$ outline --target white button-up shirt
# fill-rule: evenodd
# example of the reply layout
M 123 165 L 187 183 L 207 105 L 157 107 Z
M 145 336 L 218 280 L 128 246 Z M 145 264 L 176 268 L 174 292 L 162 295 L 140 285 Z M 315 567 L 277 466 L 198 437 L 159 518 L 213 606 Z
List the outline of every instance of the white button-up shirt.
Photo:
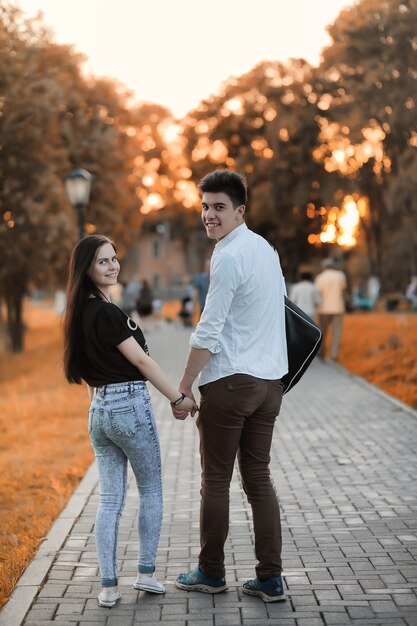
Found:
M 272 380 L 282 378 L 288 371 L 284 307 L 285 285 L 278 255 L 265 239 L 248 229 L 246 224 L 242 224 L 217 243 L 212 256 L 210 272 L 210 285 L 203 313 L 195 332 L 191 335 L 190 346 L 199 349 L 207 349 L 213 354 L 200 373 L 200 385 L 237 373 L 248 374 L 258 378 Z

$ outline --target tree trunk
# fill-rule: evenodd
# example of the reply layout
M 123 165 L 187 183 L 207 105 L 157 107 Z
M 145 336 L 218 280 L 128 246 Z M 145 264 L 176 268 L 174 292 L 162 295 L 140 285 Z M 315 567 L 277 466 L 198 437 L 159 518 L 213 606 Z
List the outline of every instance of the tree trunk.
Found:
M 378 263 L 376 254 L 375 249 L 375 244 L 372 233 L 366 221 L 361 218 L 361 226 L 364 233 L 365 239 L 365 244 L 370 273 L 372 276 L 376 276 L 381 280 L 381 269 Z
M 410 248 L 410 272 L 411 276 L 417 276 L 417 247 L 415 242 L 414 227 L 413 225 L 409 230 Z
M 371 273 L 379 278 L 382 291 L 384 288 L 384 281 L 385 275 L 384 266 L 383 245 L 384 237 L 386 230 L 387 214 L 386 207 L 384 202 L 382 186 L 378 183 L 371 167 L 372 163 L 370 161 L 361 168 L 361 176 L 359 181 L 361 192 L 368 197 L 368 214 L 362 223 L 365 233 L 365 237 L 368 245 Z
M 415 233 L 415 215 L 413 215 L 413 209 L 410 198 L 405 204 L 406 218 L 407 216 L 406 222 L 408 234 L 408 239 L 410 254 L 410 272 L 411 276 L 417 276 L 417 239 Z
M 24 350 L 24 340 L 25 328 L 23 320 L 23 301 L 25 290 L 15 289 L 5 294 L 4 298 L 6 305 L 6 309 L 7 315 L 6 320 L 7 330 L 9 338 L 9 350 L 16 353 Z
M 6 353 L 11 351 L 10 341 L 5 319 L 4 313 L 6 312 L 6 308 L 0 295 L 0 339 L 2 348 Z

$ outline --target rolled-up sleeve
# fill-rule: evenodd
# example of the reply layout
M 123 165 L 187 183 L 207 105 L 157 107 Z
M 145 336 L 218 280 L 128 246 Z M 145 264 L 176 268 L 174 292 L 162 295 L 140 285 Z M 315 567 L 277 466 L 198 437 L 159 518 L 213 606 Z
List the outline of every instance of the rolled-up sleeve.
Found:
M 191 336 L 190 341 L 190 346 L 199 349 L 207 349 L 213 354 L 221 353 L 221 346 L 220 337 L 233 299 L 241 279 L 241 274 L 234 258 L 226 253 L 219 253 L 213 258 L 210 273 L 210 284 L 203 313 L 195 331 Z

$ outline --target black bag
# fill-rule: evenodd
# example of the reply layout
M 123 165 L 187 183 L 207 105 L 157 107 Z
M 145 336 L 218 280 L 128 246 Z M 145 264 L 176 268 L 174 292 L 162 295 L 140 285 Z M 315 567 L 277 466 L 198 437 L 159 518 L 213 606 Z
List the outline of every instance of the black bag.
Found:
M 311 363 L 318 351 L 322 340 L 322 332 L 318 325 L 302 310 L 284 295 L 286 333 L 288 360 L 289 371 L 281 380 L 284 386 L 284 394 L 288 392 L 301 378 Z

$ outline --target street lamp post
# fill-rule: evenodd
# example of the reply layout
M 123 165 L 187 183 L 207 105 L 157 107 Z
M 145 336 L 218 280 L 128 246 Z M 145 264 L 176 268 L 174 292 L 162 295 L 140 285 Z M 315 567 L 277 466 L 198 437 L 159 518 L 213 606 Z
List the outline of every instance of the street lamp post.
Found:
M 87 205 L 88 205 L 91 187 L 92 175 L 85 169 L 78 168 L 71 171 L 65 178 L 65 184 L 67 193 L 72 206 L 76 209 L 77 215 L 79 235 L 80 239 L 84 237 L 85 211 Z

